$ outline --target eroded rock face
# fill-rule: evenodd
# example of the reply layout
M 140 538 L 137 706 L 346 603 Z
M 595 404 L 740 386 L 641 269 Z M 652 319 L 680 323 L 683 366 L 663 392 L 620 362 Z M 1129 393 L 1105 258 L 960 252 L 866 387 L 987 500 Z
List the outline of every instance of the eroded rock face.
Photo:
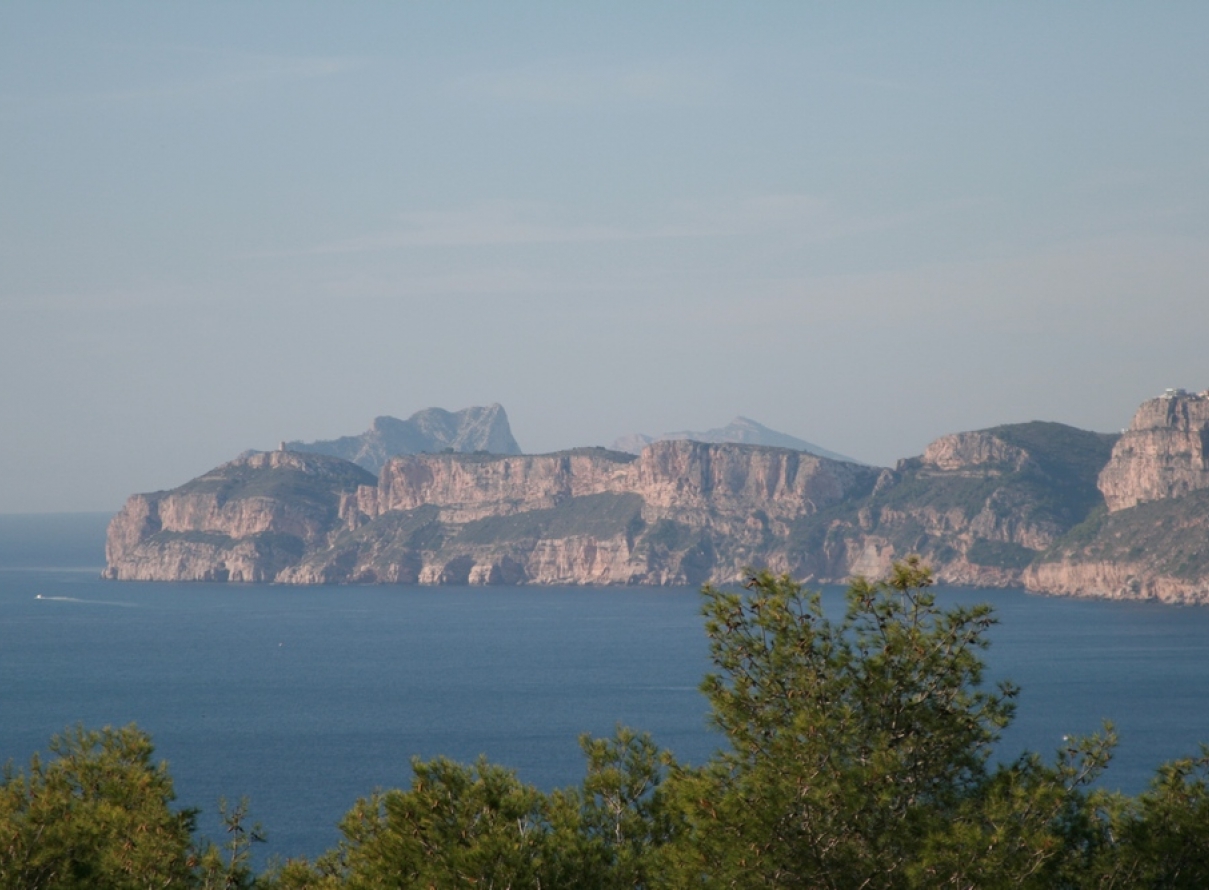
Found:
M 1068 595 L 1154 599 L 1170 602 L 1209 603 L 1209 487 L 1171 498 L 1140 502 L 1131 507 L 1096 514 L 1073 533 L 1061 540 L 1025 573 L 1024 582 L 1030 589 Z
M 691 584 L 736 578 L 749 564 L 788 568 L 785 537 L 794 521 L 874 486 L 879 471 L 783 449 L 669 440 L 651 445 L 639 458 L 598 448 L 535 456 L 428 454 L 399 456 L 387 461 L 378 480 L 341 459 L 287 451 L 254 455 L 229 463 L 176 490 L 132 497 L 110 527 L 108 577 L 133 579 L 278 581 L 283 583 L 562 584 Z
M 855 574 L 882 576 L 894 560 L 917 551 L 932 563 L 941 579 L 957 583 L 1003 585 L 1020 582 L 1020 568 L 1068 527 L 1037 506 L 1036 487 L 1047 479 L 1028 450 L 990 432 L 945 436 L 914 461 L 902 462 L 898 471 L 880 470 L 779 448 L 672 440 L 651 443 L 638 457 L 597 448 L 535 456 L 425 454 L 397 456 L 385 462 L 379 480 L 346 462 L 327 456 L 286 451 L 253 455 L 231 462 L 173 491 L 134 496 L 110 526 L 108 576 L 133 579 L 263 581 L 287 583 L 563 584 L 692 584 L 733 581 L 754 565 L 824 581 L 842 581 Z
M 1175 395 L 1143 404 L 1129 433 L 1120 438 L 1041 421 L 940 437 L 921 454 L 884 471 L 782 448 L 675 440 L 652 442 L 637 456 L 596 448 L 545 455 L 419 454 L 392 457 L 377 477 L 338 457 L 287 451 L 257 454 L 230 462 L 172 491 L 134 495 L 111 523 L 107 545 L 108 578 L 298 583 L 517 584 L 696 584 L 739 580 L 750 567 L 765 568 L 815 582 L 844 581 L 855 574 L 883 577 L 895 560 L 919 553 L 942 581 L 975 586 L 1016 586 L 1062 594 L 1209 603 L 1209 396 Z
M 944 436 L 932 442 L 921 456 L 900 461 L 896 469 L 882 471 L 871 493 L 845 510 L 834 510 L 796 522 L 796 537 L 806 545 L 794 555 L 793 574 L 839 581 L 854 574 L 882 578 L 894 561 L 916 553 L 947 583 L 993 587 L 1020 585 L 1024 569 L 1103 501 L 1094 482 L 1109 455 L 1113 437 L 1052 423 L 1032 422 Z
M 1125 509 L 1143 502 L 1172 498 L 1209 486 L 1209 393 L 1195 394 L 1174 394 L 1147 401 L 1138 410 L 1130 426 L 1114 447 L 1111 459 L 1100 475 L 1099 486 L 1110 511 Z
M 867 467 L 839 463 L 788 450 L 729 444 L 713 445 L 687 441 L 653 442 L 639 457 L 595 448 L 551 455 L 498 458 L 421 455 L 395 458 L 385 466 L 377 489 L 362 489 L 343 515 L 346 526 L 368 537 L 380 520 L 435 507 L 447 536 L 435 553 L 425 553 L 419 583 L 688 584 L 735 579 L 751 564 L 787 571 L 789 563 L 783 551 L 790 522 L 873 486 L 878 472 Z M 490 544 L 481 542 L 474 524 L 516 516 L 517 520 L 549 512 L 552 525 L 537 534 L 518 534 L 500 526 Z M 602 513 L 579 510 L 591 498 L 633 498 L 631 512 L 615 520 L 618 527 L 581 531 Z M 576 509 L 581 511 L 567 533 L 556 516 Z M 355 572 L 373 573 L 373 567 L 360 564 Z
M 629 487 L 642 493 L 649 509 L 669 514 L 696 513 L 709 509 L 725 512 L 740 512 L 759 509 L 775 520 L 788 521 L 839 501 L 857 487 L 875 478 L 878 471 L 863 466 L 832 461 L 793 450 L 731 444 L 710 444 L 681 440 L 658 441 L 645 448 L 633 468 Z
M 1059 540 L 1023 574 L 1022 581 L 1030 589 L 1054 594 L 1122 599 L 1154 599 L 1166 602 L 1209 603 L 1209 393 L 1191 394 L 1178 389 L 1141 404 L 1131 424 L 1112 448 L 1111 456 L 1097 479 L 1108 512 L 1093 514 L 1083 526 Z
M 599 448 L 548 455 L 492 457 L 423 454 L 395 457 L 384 465 L 375 494 L 362 493 L 357 505 L 370 519 L 387 512 L 412 510 L 427 504 L 439 505 L 446 521 L 459 522 L 552 507 L 570 498 L 605 492 L 628 491 L 631 486 L 629 467 L 634 458 Z
M 1029 459 L 1029 453 L 1021 448 L 1007 443 L 990 432 L 976 431 L 946 435 L 929 444 L 922 457 L 922 465 L 948 472 L 967 471 L 995 471 L 998 467 L 1018 471 L 1024 468 Z
M 374 478 L 369 473 L 345 461 L 326 456 L 277 451 L 255 454 L 232 461 L 175 490 L 132 496 L 110 523 L 106 545 L 107 577 L 134 580 L 198 580 L 271 581 L 309 548 L 321 545 L 337 520 L 340 499 Z
M 1170 604 L 1200 605 L 1209 604 L 1209 579 L 1188 579 L 1155 572 L 1148 565 L 1128 562 L 1086 561 L 1056 561 L 1031 566 L 1024 574 L 1025 586 L 1030 590 L 1054 595 L 1131 600 L 1155 600 Z

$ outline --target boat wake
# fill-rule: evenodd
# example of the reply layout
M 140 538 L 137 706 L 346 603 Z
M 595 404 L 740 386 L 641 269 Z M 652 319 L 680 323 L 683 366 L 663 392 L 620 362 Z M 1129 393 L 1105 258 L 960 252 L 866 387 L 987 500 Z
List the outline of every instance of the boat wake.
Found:
M 135 603 L 112 601 L 103 601 L 63 596 L 54 596 L 38 594 L 34 598 L 38 600 L 77 603 L 93 605 L 101 605 L 123 607 L 136 607 Z

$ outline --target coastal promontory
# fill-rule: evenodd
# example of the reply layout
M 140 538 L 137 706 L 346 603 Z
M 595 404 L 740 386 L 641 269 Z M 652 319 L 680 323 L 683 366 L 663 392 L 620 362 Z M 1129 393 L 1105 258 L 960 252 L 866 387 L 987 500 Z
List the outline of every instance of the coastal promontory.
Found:
M 1209 602 L 1209 394 L 1171 391 L 1141 405 L 1129 429 L 1119 436 L 1039 421 L 944 435 L 892 468 L 877 468 L 782 447 L 673 438 L 650 441 L 636 454 L 597 447 L 536 455 L 455 449 L 384 456 L 376 473 L 347 458 L 388 447 L 381 436 L 336 441 L 343 456 L 288 442 L 279 451 L 247 454 L 171 491 L 134 495 L 110 524 L 106 576 L 121 579 L 318 583 L 656 585 L 735 581 L 757 566 L 819 582 L 842 582 L 857 574 L 880 577 L 895 560 L 918 553 L 946 583 L 995 587 L 1018 586 L 1055 594 Z M 473 430 L 500 430 L 494 406 L 483 414 L 464 414 Z M 467 426 L 443 411 L 447 434 Z M 487 440 L 510 450 L 516 445 L 509 434 Z
M 126 579 L 268 581 L 295 583 L 400 583 L 691 584 L 740 576 L 746 565 L 767 564 L 789 569 L 784 547 L 794 522 L 872 489 L 879 471 L 790 450 L 743 445 L 669 441 L 651 444 L 638 456 L 593 447 L 546 455 L 422 454 L 391 457 L 377 479 L 349 462 L 334 457 L 282 451 L 239 458 L 176 490 L 132 497 L 110 526 L 107 576 Z

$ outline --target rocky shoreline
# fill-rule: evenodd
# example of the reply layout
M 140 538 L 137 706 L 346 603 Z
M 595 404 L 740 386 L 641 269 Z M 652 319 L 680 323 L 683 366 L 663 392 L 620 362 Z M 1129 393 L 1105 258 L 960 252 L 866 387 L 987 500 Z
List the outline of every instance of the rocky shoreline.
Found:
M 320 583 L 670 585 L 733 582 L 757 566 L 820 582 L 841 582 L 857 574 L 877 576 L 908 553 L 920 553 L 942 582 L 983 587 L 1021 586 L 1048 594 L 1209 603 L 1209 395 L 1174 391 L 1141 405 L 1129 429 L 1118 437 L 1040 421 L 944 436 L 892 469 L 874 468 L 785 448 L 678 440 L 652 441 L 638 456 L 597 447 L 545 455 L 470 453 L 402 454 L 383 460 L 378 475 L 337 456 L 298 450 L 247 454 L 171 491 L 134 495 L 109 525 L 106 577 L 133 580 Z

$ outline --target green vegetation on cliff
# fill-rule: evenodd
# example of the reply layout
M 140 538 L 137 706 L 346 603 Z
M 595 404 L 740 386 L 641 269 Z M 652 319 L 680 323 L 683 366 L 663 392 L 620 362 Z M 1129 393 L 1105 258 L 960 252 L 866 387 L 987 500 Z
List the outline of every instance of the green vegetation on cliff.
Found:
M 1119 435 L 1091 432 L 1058 423 L 1040 421 L 996 427 L 986 431 L 1004 441 L 1027 451 L 1040 470 L 1037 502 L 1064 524 L 1074 524 L 1083 520 L 1091 510 L 1104 502 L 1097 486 L 1098 475 L 1108 462 Z
M 965 554 L 967 559 L 975 565 L 1015 570 L 1020 570 L 1028 566 L 1037 556 L 1037 551 L 1010 542 L 994 541 L 980 539 L 973 542 Z
M 372 474 L 347 461 L 322 455 L 291 455 L 287 461 L 277 464 L 271 463 L 273 452 L 225 464 L 173 490 L 173 495 L 213 494 L 220 506 L 231 501 L 261 498 L 279 501 L 318 504 L 333 510 L 339 493 L 352 492 L 362 485 L 375 486 L 378 480 Z
M 1175 498 L 1144 503 L 1111 513 L 1103 509 L 1094 512 L 1081 524 L 1053 545 L 1043 557 L 1047 561 L 1074 559 L 1081 562 L 1112 563 L 1131 566 L 1135 570 L 1182 580 L 1193 581 L 1209 577 L 1209 488 Z
M 1096 482 L 1117 437 L 1044 421 L 1000 426 L 965 435 L 985 447 L 965 460 L 958 449 L 944 468 L 918 457 L 902 461 L 894 472 L 888 473 L 868 497 L 840 504 L 795 522 L 789 538 L 790 565 L 798 572 L 824 577 L 841 577 L 851 554 L 872 542 L 898 555 L 920 553 L 949 579 L 977 580 L 981 569 L 1000 570 L 999 584 L 1018 580 L 1019 572 L 1040 556 L 1041 552 L 1104 503 Z M 984 459 L 996 442 L 1019 450 L 1024 454 L 1001 460 Z
M 469 522 L 462 526 L 453 539 L 453 543 L 474 545 L 523 540 L 558 540 L 578 535 L 607 539 L 626 534 L 632 535 L 642 528 L 642 496 L 632 493 L 598 493 L 569 499 L 554 507 L 501 516 L 493 516 Z

